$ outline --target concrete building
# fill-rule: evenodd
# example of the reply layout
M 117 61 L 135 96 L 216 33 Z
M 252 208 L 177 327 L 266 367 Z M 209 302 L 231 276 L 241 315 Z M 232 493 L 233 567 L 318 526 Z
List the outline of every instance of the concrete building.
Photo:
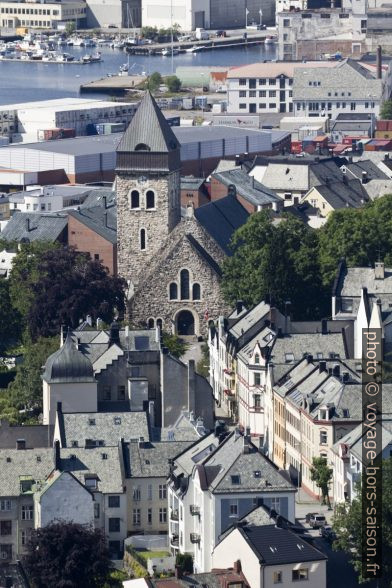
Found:
M 3 128 L 3 134 L 11 138 L 13 142 L 26 142 L 45 141 L 49 131 L 59 129 L 71 129 L 75 131 L 76 136 L 97 134 L 94 125 L 101 123 L 123 124 L 125 125 L 129 123 L 136 109 L 135 105 L 127 103 L 117 103 L 101 100 L 71 97 L 66 99 L 56 99 L 9 105 L 0 107 L 0 129 Z
M 84 28 L 86 25 L 86 4 L 81 0 L 62 0 L 58 2 L 49 1 L 29 2 L 14 0 L 9 1 L 3 0 L 0 3 L 0 23 L 2 27 L 14 29 L 18 27 L 23 27 L 45 29 L 56 29 L 63 30 L 68 22 L 75 23 L 77 28 Z
M 294 505 L 294 497 L 295 489 L 268 459 L 262 455 L 251 441 L 249 430 L 243 435 L 237 430 L 226 435 L 217 429 L 215 434 L 207 436 L 174 459 L 170 474 L 168 499 L 170 511 L 169 536 L 173 553 L 193 553 L 195 572 L 209 572 L 212 566 L 212 553 L 222 533 L 261 501 L 292 522 L 295 520 Z
M 276 21 L 278 33 L 278 60 L 289 61 L 306 59 L 311 60 L 329 57 L 336 54 L 345 57 L 359 57 L 367 51 L 365 42 L 367 22 L 365 0 L 356 1 L 355 12 L 349 0 L 343 0 L 343 9 L 337 7 L 313 8 L 304 6 L 291 9 L 286 7 L 276 15 Z
M 368 113 L 378 117 L 382 102 L 390 97 L 392 86 L 392 72 L 389 68 L 381 74 L 351 59 L 347 59 L 338 63 L 335 68 L 306 67 L 302 69 L 302 75 L 295 77 L 293 85 L 293 99 L 295 115 L 320 117 L 320 112 L 329 118 L 336 119 L 340 113 L 349 112 Z
M 264 62 L 232 68 L 227 72 L 227 94 L 228 98 L 227 113 L 249 114 L 257 114 L 287 112 L 293 112 L 293 81 L 296 76 L 302 77 L 302 68 L 309 67 L 309 63 L 287 62 Z M 315 61 L 313 67 L 332 68 L 336 67 L 336 62 Z

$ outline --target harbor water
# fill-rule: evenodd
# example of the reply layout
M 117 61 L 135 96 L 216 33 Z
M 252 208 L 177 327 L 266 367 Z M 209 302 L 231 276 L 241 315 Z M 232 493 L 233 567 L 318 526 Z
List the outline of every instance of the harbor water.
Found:
M 121 65 L 128 62 L 128 54 L 124 51 L 107 47 L 99 47 L 103 57 L 101 62 L 88 64 L 67 64 L 59 63 L 11 61 L 0 61 L 0 105 L 69 97 L 78 97 L 80 85 L 106 76 L 109 74 L 116 75 L 119 71 Z M 173 56 L 174 72 L 176 67 L 209 66 L 237 66 L 266 60 L 270 61 L 275 59 L 276 49 L 274 45 L 266 45 L 261 44 L 247 48 L 243 47 L 205 51 L 194 53 L 186 53 Z M 130 74 L 150 74 L 155 71 L 159 71 L 163 76 L 171 73 L 172 61 L 170 56 L 157 56 L 129 55 Z M 92 50 L 78 47 L 67 47 L 63 49 L 79 59 Z M 107 95 L 84 95 L 93 98 L 107 98 Z

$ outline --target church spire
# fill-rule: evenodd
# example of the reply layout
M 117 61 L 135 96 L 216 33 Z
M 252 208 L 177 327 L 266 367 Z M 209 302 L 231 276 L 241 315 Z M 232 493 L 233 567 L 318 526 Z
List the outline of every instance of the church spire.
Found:
M 179 142 L 155 101 L 151 93 L 147 90 L 136 112 L 122 138 L 117 148 L 117 169 L 148 169 L 148 165 L 152 169 L 179 169 Z

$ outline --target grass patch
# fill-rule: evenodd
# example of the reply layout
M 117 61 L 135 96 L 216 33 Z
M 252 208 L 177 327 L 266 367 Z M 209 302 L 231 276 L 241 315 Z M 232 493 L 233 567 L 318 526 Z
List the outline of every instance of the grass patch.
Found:
M 148 551 L 150 550 L 144 551 L 139 551 L 137 548 L 137 553 L 142 557 L 146 559 L 157 558 L 162 558 L 172 555 L 167 551 Z

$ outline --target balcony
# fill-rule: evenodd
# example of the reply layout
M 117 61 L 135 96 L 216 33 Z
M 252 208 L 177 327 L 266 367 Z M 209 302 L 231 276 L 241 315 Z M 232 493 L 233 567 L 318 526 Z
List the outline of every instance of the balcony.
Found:
M 178 548 L 179 546 L 179 536 L 177 535 L 173 535 L 170 539 L 170 546 L 174 548 Z
M 178 521 L 179 520 L 179 516 L 178 509 L 171 509 L 170 514 L 170 519 L 174 521 Z
M 191 543 L 195 544 L 196 543 L 200 543 L 200 535 L 197 533 L 191 533 L 190 535 L 190 539 Z
M 190 511 L 191 515 L 200 515 L 200 507 L 197 505 L 190 505 Z

